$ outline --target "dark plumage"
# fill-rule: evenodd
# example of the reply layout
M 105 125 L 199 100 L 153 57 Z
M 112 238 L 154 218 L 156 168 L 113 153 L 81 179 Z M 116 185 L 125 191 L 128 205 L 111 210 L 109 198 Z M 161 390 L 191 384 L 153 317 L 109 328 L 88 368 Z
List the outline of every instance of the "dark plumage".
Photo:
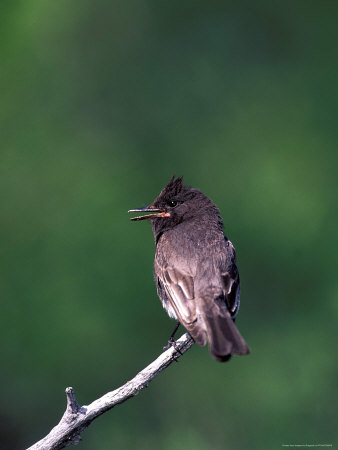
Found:
M 170 317 L 177 319 L 189 332 L 198 345 L 203 346 L 209 341 L 211 356 L 220 361 L 226 361 L 234 354 L 241 355 L 249 353 L 249 349 L 234 323 L 239 308 L 240 294 L 240 286 L 234 246 L 223 233 L 223 222 L 214 203 L 200 191 L 184 185 L 182 177 L 172 178 L 150 207 L 130 211 L 152 212 L 150 215 L 136 217 L 131 220 L 151 220 L 155 240 L 156 250 L 154 265 L 154 272 L 157 291 L 163 305 Z

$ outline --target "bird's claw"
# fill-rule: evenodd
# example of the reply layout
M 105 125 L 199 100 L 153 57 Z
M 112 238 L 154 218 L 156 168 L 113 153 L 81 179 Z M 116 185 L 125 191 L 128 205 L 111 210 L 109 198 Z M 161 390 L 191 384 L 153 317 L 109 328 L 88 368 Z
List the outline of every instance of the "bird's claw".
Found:
M 172 346 L 175 350 L 175 351 L 181 355 L 183 355 L 183 354 L 180 350 L 174 338 L 172 337 L 170 337 L 169 341 L 168 339 L 168 344 L 165 346 L 163 348 L 164 351 L 170 349 Z M 175 361 L 178 362 L 177 358 L 174 357 Z

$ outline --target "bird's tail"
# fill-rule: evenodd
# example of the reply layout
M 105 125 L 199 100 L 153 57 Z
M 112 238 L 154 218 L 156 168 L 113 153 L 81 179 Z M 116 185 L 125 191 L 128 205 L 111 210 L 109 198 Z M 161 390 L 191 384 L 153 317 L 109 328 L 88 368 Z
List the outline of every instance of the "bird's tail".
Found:
M 219 361 L 228 361 L 232 355 L 244 355 L 250 353 L 250 351 L 245 341 L 239 332 L 228 312 L 224 315 L 206 316 L 205 319 L 207 330 L 208 339 L 210 347 L 210 352 L 213 358 Z
M 208 342 L 211 355 L 215 359 L 222 362 L 228 361 L 232 355 L 245 355 L 250 353 L 250 350 L 237 328 L 223 298 L 216 295 L 203 295 L 196 299 L 196 303 L 198 306 L 198 316 L 193 322 L 186 322 L 180 320 L 198 345 L 203 346 Z

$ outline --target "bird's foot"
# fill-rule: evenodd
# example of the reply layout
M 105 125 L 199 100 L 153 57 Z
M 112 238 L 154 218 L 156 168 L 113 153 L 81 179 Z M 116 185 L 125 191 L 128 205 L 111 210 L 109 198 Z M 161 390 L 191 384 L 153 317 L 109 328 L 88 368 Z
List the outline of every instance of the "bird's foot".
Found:
M 181 355 L 183 354 L 180 350 L 174 338 L 172 337 L 170 337 L 168 341 L 168 344 L 165 346 L 163 348 L 164 351 L 170 349 L 172 346 L 175 350 L 175 351 Z M 178 362 L 177 358 L 174 357 L 175 361 Z

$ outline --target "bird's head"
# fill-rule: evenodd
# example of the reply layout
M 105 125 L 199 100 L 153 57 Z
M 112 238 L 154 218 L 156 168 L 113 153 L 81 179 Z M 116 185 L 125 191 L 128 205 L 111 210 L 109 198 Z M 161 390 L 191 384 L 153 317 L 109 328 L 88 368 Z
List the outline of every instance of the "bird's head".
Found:
M 169 182 L 162 190 L 158 196 L 150 206 L 131 210 L 128 212 L 143 212 L 148 214 L 131 218 L 131 220 L 152 220 L 154 234 L 156 235 L 181 223 L 190 219 L 208 215 L 217 216 L 220 220 L 218 211 L 216 207 L 210 199 L 197 189 L 192 188 L 183 184 L 183 176 L 176 178 L 176 180 L 174 175 Z

